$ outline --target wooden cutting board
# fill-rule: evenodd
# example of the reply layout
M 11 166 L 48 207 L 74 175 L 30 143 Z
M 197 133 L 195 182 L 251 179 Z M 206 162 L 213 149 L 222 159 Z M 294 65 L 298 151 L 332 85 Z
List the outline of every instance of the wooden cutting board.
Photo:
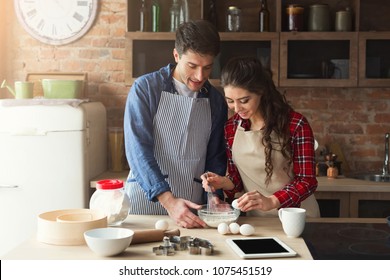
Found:
M 41 84 L 42 79 L 50 79 L 71 80 L 83 80 L 84 82 L 84 88 L 82 94 L 81 99 L 85 97 L 86 96 L 87 82 L 88 82 L 87 77 L 87 73 L 77 73 L 79 72 L 74 73 L 68 72 L 70 73 L 64 72 L 44 72 L 42 73 L 28 73 L 26 77 L 26 81 L 34 82 L 34 97 L 39 96 L 43 96 L 42 82 Z

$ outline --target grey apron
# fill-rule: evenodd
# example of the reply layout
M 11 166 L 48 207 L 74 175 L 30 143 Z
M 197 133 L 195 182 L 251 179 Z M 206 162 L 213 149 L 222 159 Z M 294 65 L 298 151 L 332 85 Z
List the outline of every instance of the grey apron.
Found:
M 269 196 L 290 182 L 293 177 L 293 172 L 292 167 L 288 167 L 284 158 L 281 152 L 281 147 L 276 136 L 271 133 L 271 141 L 273 141 L 274 150 L 272 154 L 272 159 L 274 170 L 269 184 L 265 186 L 266 173 L 264 169 L 265 163 L 265 158 L 264 147 L 261 141 L 262 135 L 262 131 L 247 131 L 239 125 L 235 134 L 232 150 L 232 156 L 239 172 L 246 192 L 257 190 L 265 196 Z M 306 199 L 301 203 L 301 207 L 307 209 L 307 217 L 320 217 L 319 208 L 316 200 L 313 194 Z M 273 209 L 266 212 L 258 210 L 249 211 L 247 216 L 277 216 L 277 210 Z
M 203 203 L 204 191 L 200 182 L 193 179 L 199 178 L 204 171 L 207 151 L 207 146 L 209 141 L 211 128 L 211 111 L 208 98 L 194 98 L 178 95 L 163 91 L 154 120 L 154 155 L 166 180 L 169 184 L 173 195 L 199 204 Z M 167 215 L 167 211 L 163 208 L 159 202 L 152 202 L 147 199 L 144 191 L 135 180 L 131 170 L 128 177 L 126 189 L 130 199 L 130 214 L 155 215 Z

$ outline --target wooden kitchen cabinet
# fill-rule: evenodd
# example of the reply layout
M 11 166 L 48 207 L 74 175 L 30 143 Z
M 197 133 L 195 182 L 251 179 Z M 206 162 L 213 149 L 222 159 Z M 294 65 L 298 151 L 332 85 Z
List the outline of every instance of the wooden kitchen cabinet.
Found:
M 315 196 L 320 208 L 321 217 L 350 217 L 350 196 L 349 192 L 315 192 Z
M 148 32 L 128 32 L 126 35 L 126 42 L 125 49 L 126 47 L 125 70 L 125 80 L 126 84 L 131 85 L 137 77 L 149 72 L 155 71 L 171 62 L 174 62 L 172 53 L 174 46 L 175 34 L 170 32 L 160 32 L 156 33 Z
M 390 192 L 354 192 L 316 192 L 315 195 L 320 208 L 321 217 L 339 217 L 362 218 L 384 218 L 390 215 Z
M 155 71 L 171 62 L 174 63 L 172 51 L 174 47 L 175 34 L 170 32 L 161 32 L 157 33 L 145 32 L 131 32 L 126 35 L 128 39 L 126 42 L 126 64 L 125 68 L 126 74 L 126 84 L 132 84 L 136 77 L 149 72 Z M 234 56 L 246 54 L 256 56 L 274 73 L 278 73 L 278 66 L 279 50 L 278 37 L 276 33 L 268 33 L 264 34 L 245 32 L 239 34 L 225 32 L 220 33 L 221 41 L 221 52 L 215 61 L 210 79 L 213 84 L 219 86 L 220 71 L 229 58 Z M 278 76 L 274 74 L 273 78 L 276 85 L 278 85 Z
M 279 34 L 276 32 L 256 32 L 258 27 L 258 14 L 259 4 L 257 0 L 250 0 L 238 4 L 234 1 L 215 1 L 218 13 L 217 22 L 217 27 L 220 32 L 221 42 L 221 55 L 216 59 L 210 79 L 213 84 L 219 86 L 220 71 L 229 58 L 240 55 L 249 55 L 256 56 L 274 73 L 273 78 L 276 85 L 279 83 Z M 138 12 L 141 2 L 138 0 L 128 0 L 128 16 L 126 40 L 126 54 L 125 77 L 126 84 L 131 85 L 138 76 L 150 72 L 155 71 L 173 61 L 172 51 L 174 47 L 175 34 L 172 32 L 136 32 L 139 28 L 139 17 Z M 242 10 L 242 26 L 243 32 L 225 32 L 225 12 L 230 5 L 238 5 Z M 190 19 L 196 19 L 207 18 L 210 1 L 206 0 L 188 0 L 190 8 Z M 162 31 L 168 30 L 168 24 L 170 1 L 160 1 L 162 23 L 161 21 Z M 271 30 L 276 30 L 276 3 L 273 1 L 269 1 L 269 6 L 271 13 Z M 151 1 L 146 0 L 147 6 L 149 6 Z
M 387 1 L 379 0 L 360 0 L 359 25 L 359 86 L 363 87 L 367 86 L 372 87 L 390 87 L 390 21 L 388 20 L 390 11 L 390 6 Z
M 390 32 L 359 32 L 359 64 L 360 62 L 359 71 L 359 86 L 378 87 L 388 87 L 390 83 Z
M 318 185 L 315 195 L 320 207 L 321 217 L 339 217 L 362 218 L 384 218 L 390 215 L 390 184 L 387 182 L 377 182 L 348 178 L 341 176 L 335 179 L 330 179 L 323 176 L 317 177 Z
M 331 85 L 333 87 L 353 87 L 357 86 L 357 59 L 358 55 L 356 46 L 357 44 L 357 34 L 354 32 L 283 32 L 280 36 L 280 86 L 284 87 L 297 86 L 315 86 L 326 87 Z M 339 63 L 346 63 L 345 67 L 338 66 L 331 72 L 330 63 L 338 64 Z
M 281 12 L 280 55 L 280 81 L 279 85 L 282 87 L 300 87 L 304 86 L 317 87 L 356 87 L 358 82 L 357 77 L 358 63 L 357 34 L 354 30 L 357 25 L 357 17 L 354 18 L 351 32 L 334 32 L 335 15 L 336 11 L 350 8 L 353 14 L 359 9 L 358 0 L 330 0 L 325 2 L 329 5 L 330 19 L 330 30 L 325 32 L 318 32 L 308 31 L 308 22 L 310 5 L 317 4 L 309 0 L 299 0 L 297 1 L 289 0 L 287 1 L 282 1 Z M 302 31 L 295 31 L 289 32 L 287 28 L 287 22 L 286 7 L 292 4 L 296 4 L 304 7 L 304 25 Z
M 268 1 L 270 13 L 270 32 L 258 32 L 258 12 L 261 3 L 257 0 L 248 0 L 239 2 L 235 0 L 216 0 L 217 18 L 217 27 L 221 35 L 222 45 L 221 56 L 217 58 L 217 62 L 211 78 L 213 84 L 219 85 L 219 71 L 229 57 L 240 55 L 253 55 L 262 59 L 273 72 L 275 84 L 281 87 L 383 87 L 390 86 L 390 54 L 387 50 L 390 46 L 390 23 L 387 19 L 390 12 L 390 7 L 386 0 L 330 0 L 326 1 L 330 9 L 331 21 L 331 32 L 307 32 L 307 24 L 310 5 L 315 4 L 312 0 L 284 0 Z M 127 84 L 131 85 L 135 79 L 142 74 L 156 70 L 170 62 L 173 62 L 172 52 L 174 41 L 174 32 L 167 32 L 169 25 L 169 9 L 172 1 L 166 0 L 160 0 L 161 12 L 161 32 L 139 32 L 139 10 L 142 0 L 127 0 L 127 19 L 125 80 Z M 287 17 L 286 7 L 291 4 L 298 4 L 304 6 L 304 30 L 297 32 L 289 32 L 286 28 Z M 239 7 L 242 12 L 242 32 L 233 33 L 225 32 L 227 8 L 233 5 Z M 334 32 L 335 12 L 349 7 L 352 12 L 352 32 Z M 190 19 L 208 19 L 210 0 L 188 0 L 190 11 Z M 336 64 L 336 69 L 333 74 L 328 77 L 323 74 L 323 62 L 330 61 Z M 146 4 L 149 8 L 152 0 L 146 0 Z
M 350 217 L 355 217 L 364 218 L 368 217 L 373 218 L 384 218 L 390 215 L 390 193 L 384 193 L 362 192 L 354 192 L 350 194 Z

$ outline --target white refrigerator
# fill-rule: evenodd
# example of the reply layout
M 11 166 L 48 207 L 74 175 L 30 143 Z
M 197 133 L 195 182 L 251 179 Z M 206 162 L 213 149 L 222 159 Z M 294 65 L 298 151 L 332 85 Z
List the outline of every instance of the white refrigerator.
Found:
M 104 106 L 99 102 L 66 103 L 66 99 L 58 102 L 52 101 L 48 104 L 32 100 L 31 104 L 16 100 L 0 101 L 0 257 L 25 240 L 35 236 L 37 224 L 37 216 L 41 213 L 61 209 L 88 208 L 90 194 L 89 181 L 106 170 L 107 164 L 107 144 L 106 111 Z

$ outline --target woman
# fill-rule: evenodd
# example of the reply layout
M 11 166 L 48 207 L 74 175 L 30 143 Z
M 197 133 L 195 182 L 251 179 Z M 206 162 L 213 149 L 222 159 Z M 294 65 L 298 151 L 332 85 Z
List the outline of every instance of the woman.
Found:
M 204 189 L 211 185 L 212 190 L 223 189 L 230 202 L 240 192 L 245 192 L 238 200 L 238 207 L 249 215 L 262 216 L 272 216 L 277 215 L 277 209 L 287 207 L 301 207 L 307 209 L 307 215 L 311 217 L 319 217 L 318 205 L 313 194 L 317 186 L 315 171 L 314 139 L 312 129 L 304 116 L 293 110 L 284 97 L 275 87 L 270 73 L 262 67 L 261 62 L 255 58 L 249 57 L 238 57 L 230 60 L 223 69 L 221 75 L 221 82 L 229 109 L 235 112 L 225 125 L 225 138 L 227 147 L 228 167 L 228 175 L 223 177 L 209 171 L 206 176 L 202 176 Z

